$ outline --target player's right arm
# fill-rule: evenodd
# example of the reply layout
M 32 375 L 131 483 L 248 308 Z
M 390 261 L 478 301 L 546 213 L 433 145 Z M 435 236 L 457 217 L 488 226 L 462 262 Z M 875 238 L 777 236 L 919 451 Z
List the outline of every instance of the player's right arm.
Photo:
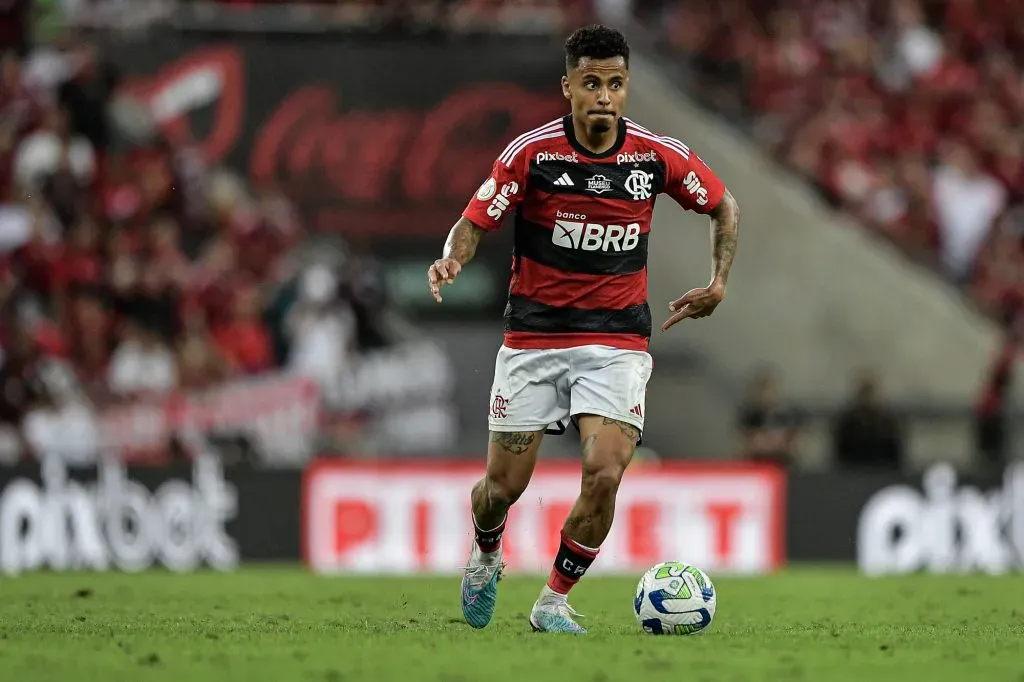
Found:
M 443 248 L 442 257 L 434 262 L 428 269 L 428 280 L 432 294 L 437 302 L 441 302 L 440 287 L 454 282 L 463 265 L 469 262 L 473 257 L 484 231 L 475 225 L 463 216 L 451 229 Z
M 516 154 L 509 154 L 514 145 L 509 145 L 493 166 L 491 173 L 471 199 L 458 222 L 451 229 L 443 249 L 442 256 L 428 268 L 428 280 L 432 294 L 437 301 L 441 302 L 440 288 L 453 282 L 465 264 L 474 257 L 478 245 L 484 234 L 498 230 L 509 211 L 522 201 L 525 191 L 529 155 L 523 150 Z

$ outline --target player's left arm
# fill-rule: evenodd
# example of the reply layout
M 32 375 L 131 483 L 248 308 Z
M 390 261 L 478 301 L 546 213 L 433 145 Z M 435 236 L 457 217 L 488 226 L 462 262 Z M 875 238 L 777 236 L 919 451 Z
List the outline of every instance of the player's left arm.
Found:
M 740 216 L 738 203 L 715 173 L 695 154 L 690 152 L 689 157 L 669 157 L 666 192 L 684 208 L 708 215 L 711 221 L 712 263 L 713 274 L 711 283 L 705 287 L 692 289 L 678 299 L 670 302 L 669 309 L 673 314 L 661 327 L 666 331 L 683 319 L 708 317 L 725 298 L 727 283 L 737 248 Z
M 712 284 L 719 282 L 724 291 L 735 255 L 738 243 L 739 222 L 740 214 L 738 204 L 727 188 L 723 194 L 722 199 L 710 214 L 712 247 L 713 277 Z

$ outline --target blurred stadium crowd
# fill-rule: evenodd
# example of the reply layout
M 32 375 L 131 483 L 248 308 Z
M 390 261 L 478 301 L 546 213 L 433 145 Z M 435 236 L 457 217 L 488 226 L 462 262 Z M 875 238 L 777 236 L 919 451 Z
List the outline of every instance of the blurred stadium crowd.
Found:
M 126 403 L 181 390 L 198 390 L 230 379 L 281 370 L 331 383 L 357 355 L 393 341 L 382 315 L 389 304 L 380 265 L 356 245 L 313 246 L 328 262 L 309 262 L 310 235 L 288 198 L 275 186 L 254 187 L 222 169 L 207 168 L 197 148 L 165 141 L 139 104 L 119 90 L 121 75 L 67 25 L 114 17 L 156 17 L 171 7 L 202 5 L 161 0 L 0 0 L 0 389 L 0 462 L 13 461 L 46 448 L 95 447 L 96 437 L 84 437 L 96 406 Z M 1006 322 L 1024 318 L 1024 15 L 1012 0 L 595 0 L 319 1 L 217 0 L 242 12 L 283 6 L 357 24 L 422 19 L 446 29 L 501 23 L 551 32 L 594 17 L 595 8 L 622 18 L 632 11 L 660 40 L 670 59 L 688 65 L 697 80 L 691 94 L 750 130 L 759 143 L 818 188 L 826 199 L 970 292 L 978 303 Z M 739 420 L 746 456 L 788 460 L 799 431 L 799 416 L 778 406 L 772 381 L 760 376 Z M 865 379 L 836 428 L 837 451 L 886 451 L 886 459 L 899 460 L 901 436 L 892 414 L 878 412 L 874 379 Z M 1002 413 L 1019 335 L 1013 332 L 994 366 L 977 406 L 983 450 L 1003 450 Z M 877 415 L 876 440 L 862 444 L 847 426 L 866 414 Z
M 357 26 L 378 29 L 415 25 L 419 28 L 429 27 L 446 31 L 477 30 L 491 31 L 504 29 L 545 34 L 553 30 L 561 31 L 571 23 L 579 23 L 593 18 L 594 4 L 626 9 L 631 4 L 626 0 L 492 0 L 5 0 L 0 4 L 23 9 L 34 3 L 37 16 L 42 12 L 52 24 L 59 18 L 84 26 L 113 25 L 124 28 L 134 28 L 165 17 L 175 10 L 194 11 L 193 17 L 211 19 L 210 5 L 216 5 L 238 11 L 231 19 L 241 25 L 247 21 L 246 13 L 256 18 L 272 13 L 278 28 L 294 19 L 312 19 L 322 27 Z
M 856 217 L 866 228 L 898 245 L 908 257 L 936 270 L 1006 328 L 1005 340 L 984 380 L 975 405 L 975 446 L 985 461 L 999 461 L 1006 456 L 1008 395 L 1024 329 L 1024 11 L 1012 0 L 691 0 L 684 2 L 637 2 L 637 9 L 670 60 L 683 63 L 695 84 L 690 93 L 748 130 L 761 146 L 812 184 L 831 205 Z
M 1016 316 L 1024 303 L 1023 249 L 1024 221 L 1024 14 L 1013 0 L 792 0 L 780 1 L 694 0 L 651 4 L 644 9 L 648 24 L 657 27 L 670 54 L 685 56 L 699 78 L 698 92 L 713 106 L 749 123 L 757 140 L 789 166 L 805 176 L 835 206 L 854 214 L 872 229 L 898 243 L 911 256 L 940 268 L 950 280 L 967 288 L 977 301 L 997 316 Z
M 113 65 L 103 62 L 89 43 L 62 32 L 56 41 L 29 47 L 20 31 L 29 25 L 7 21 L 0 55 L 0 347 L 0 461 L 15 461 L 47 448 L 88 459 L 98 440 L 93 414 L 98 407 L 158 398 L 172 392 L 201 390 L 231 379 L 277 370 L 320 379 L 338 376 L 354 354 L 386 344 L 385 333 L 377 322 L 386 308 L 382 278 L 373 261 L 342 244 L 318 245 L 319 261 L 295 256 L 308 243 L 305 228 L 288 198 L 273 186 L 251 187 L 229 172 L 206 167 L 198 149 L 164 140 L 139 103 L 117 93 L 121 78 Z

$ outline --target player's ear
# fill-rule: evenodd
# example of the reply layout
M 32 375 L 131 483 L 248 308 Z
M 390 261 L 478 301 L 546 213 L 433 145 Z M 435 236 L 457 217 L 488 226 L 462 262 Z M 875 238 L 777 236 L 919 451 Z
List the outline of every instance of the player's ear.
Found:
M 568 77 L 563 75 L 561 79 L 561 83 L 563 95 L 566 100 L 571 100 L 571 93 L 569 81 Z

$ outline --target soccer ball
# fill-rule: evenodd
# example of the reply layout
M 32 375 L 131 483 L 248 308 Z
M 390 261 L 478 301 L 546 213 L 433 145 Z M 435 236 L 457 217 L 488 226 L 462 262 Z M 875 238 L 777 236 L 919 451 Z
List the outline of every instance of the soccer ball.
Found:
M 717 594 L 709 577 L 700 568 L 680 562 L 664 562 L 656 565 L 647 571 L 641 579 L 637 587 L 634 600 L 634 611 L 638 622 L 646 633 L 656 635 L 670 634 L 689 635 L 704 631 L 712 622 L 716 610 Z

